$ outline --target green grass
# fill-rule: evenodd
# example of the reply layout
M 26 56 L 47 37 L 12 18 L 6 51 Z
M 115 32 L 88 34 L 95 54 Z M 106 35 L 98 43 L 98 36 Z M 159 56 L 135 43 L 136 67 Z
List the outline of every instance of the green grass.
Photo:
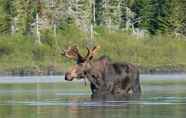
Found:
M 186 65 L 186 60 L 185 62 L 186 55 L 184 55 L 184 53 L 186 49 L 186 40 L 181 40 L 175 39 L 175 37 L 170 35 L 156 36 L 150 37 L 146 37 L 143 39 L 138 39 L 135 37 L 131 36 L 126 33 L 120 32 L 115 32 L 111 33 L 106 33 L 98 37 L 97 41 L 99 44 L 103 44 L 103 48 L 102 53 L 106 53 L 108 55 L 113 59 L 116 61 L 125 61 L 134 63 L 145 66 L 151 66 L 172 65 Z
M 0 38 L 0 73 L 6 73 L 15 70 L 19 71 L 24 70 L 30 71 L 36 69 L 43 70 L 47 70 L 49 66 L 54 66 L 55 69 L 59 71 L 63 71 L 67 69 L 73 62 L 65 58 L 60 55 L 62 49 L 69 45 L 76 44 L 80 47 L 80 51 L 85 55 L 86 51 L 87 39 L 87 34 L 82 32 L 72 25 L 68 25 L 68 27 L 58 30 L 56 37 L 54 37 L 52 31 L 46 31 L 42 33 L 41 38 L 42 44 L 40 45 L 37 43 L 35 37 L 20 35 L 22 34 L 8 35 L 2 35 Z M 97 57 L 102 55 L 106 55 L 110 57 L 114 61 L 128 62 L 136 64 L 143 68 L 148 69 L 156 68 L 175 69 L 180 68 L 186 70 L 186 54 L 185 56 L 186 48 L 186 40 L 184 37 L 178 38 L 171 34 L 161 34 L 153 36 L 146 36 L 142 39 L 139 39 L 127 32 L 119 31 L 111 32 L 103 28 L 96 28 L 95 38 L 93 43 L 96 45 L 100 45 L 101 47 Z

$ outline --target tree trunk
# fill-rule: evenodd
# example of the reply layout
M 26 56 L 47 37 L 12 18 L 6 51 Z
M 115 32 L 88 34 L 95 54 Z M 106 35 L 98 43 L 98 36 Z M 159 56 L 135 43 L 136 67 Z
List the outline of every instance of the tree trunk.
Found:
M 39 24 L 39 14 L 37 12 L 36 17 L 36 33 L 37 41 L 40 45 L 41 43 L 40 37 Z
M 11 24 L 11 33 L 12 35 L 16 33 L 16 17 L 13 17 Z

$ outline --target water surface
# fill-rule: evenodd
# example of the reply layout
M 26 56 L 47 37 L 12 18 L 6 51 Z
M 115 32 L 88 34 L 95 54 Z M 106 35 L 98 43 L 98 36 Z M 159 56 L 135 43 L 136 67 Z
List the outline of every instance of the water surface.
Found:
M 90 93 L 89 86 L 84 84 L 86 83 L 82 81 L 68 82 L 63 81 L 63 76 L 24 77 L 0 77 L 0 118 L 88 118 L 129 118 L 186 118 L 186 75 L 182 74 L 176 74 L 172 75 L 141 75 L 141 79 L 142 87 L 143 92 L 141 98 L 137 100 L 121 101 L 91 101 L 90 97 Z

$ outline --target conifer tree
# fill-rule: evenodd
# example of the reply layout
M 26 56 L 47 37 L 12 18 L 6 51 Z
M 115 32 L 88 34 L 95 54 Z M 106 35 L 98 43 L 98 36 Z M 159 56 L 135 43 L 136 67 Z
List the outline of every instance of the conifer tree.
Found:
M 148 30 L 150 33 L 155 34 L 157 32 L 165 32 L 168 28 L 168 19 L 169 9 L 169 5 L 167 0 L 141 0 L 141 4 L 144 4 L 140 6 L 142 7 L 141 8 L 139 12 L 139 16 L 143 17 L 143 19 L 141 23 L 140 22 L 140 27 L 142 27 Z
M 186 11 L 186 1 L 182 0 L 171 0 L 169 1 L 170 5 L 170 14 L 168 15 L 169 19 L 168 20 L 170 25 L 169 30 L 169 31 L 177 33 L 180 33 L 186 35 L 186 15 L 185 17 Z
M 0 18 L 0 33 L 9 33 L 10 31 L 11 22 L 10 11 L 10 0 L 4 1 L 6 0 L 0 0 L 0 15 L 1 13 Z

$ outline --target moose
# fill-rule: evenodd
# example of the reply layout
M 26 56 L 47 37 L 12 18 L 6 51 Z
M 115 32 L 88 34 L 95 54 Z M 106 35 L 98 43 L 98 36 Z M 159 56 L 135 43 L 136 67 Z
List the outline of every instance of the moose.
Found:
M 67 57 L 67 58 L 75 60 L 77 63 L 68 70 L 65 74 L 65 80 L 70 81 L 71 81 L 76 78 L 77 79 L 88 79 L 90 83 L 90 89 L 91 87 L 92 96 L 91 94 L 92 99 L 99 99 L 120 100 L 127 99 L 133 97 L 139 97 L 141 93 L 141 89 L 139 77 L 139 72 L 138 68 L 134 65 L 133 64 L 116 62 L 111 62 L 110 59 L 105 56 L 102 56 L 98 59 L 93 59 L 96 55 L 97 50 L 99 50 L 101 46 L 95 46 L 93 49 L 87 48 L 87 52 L 86 56 L 82 56 L 77 46 L 71 46 L 73 47 L 69 47 L 63 51 L 63 56 Z

